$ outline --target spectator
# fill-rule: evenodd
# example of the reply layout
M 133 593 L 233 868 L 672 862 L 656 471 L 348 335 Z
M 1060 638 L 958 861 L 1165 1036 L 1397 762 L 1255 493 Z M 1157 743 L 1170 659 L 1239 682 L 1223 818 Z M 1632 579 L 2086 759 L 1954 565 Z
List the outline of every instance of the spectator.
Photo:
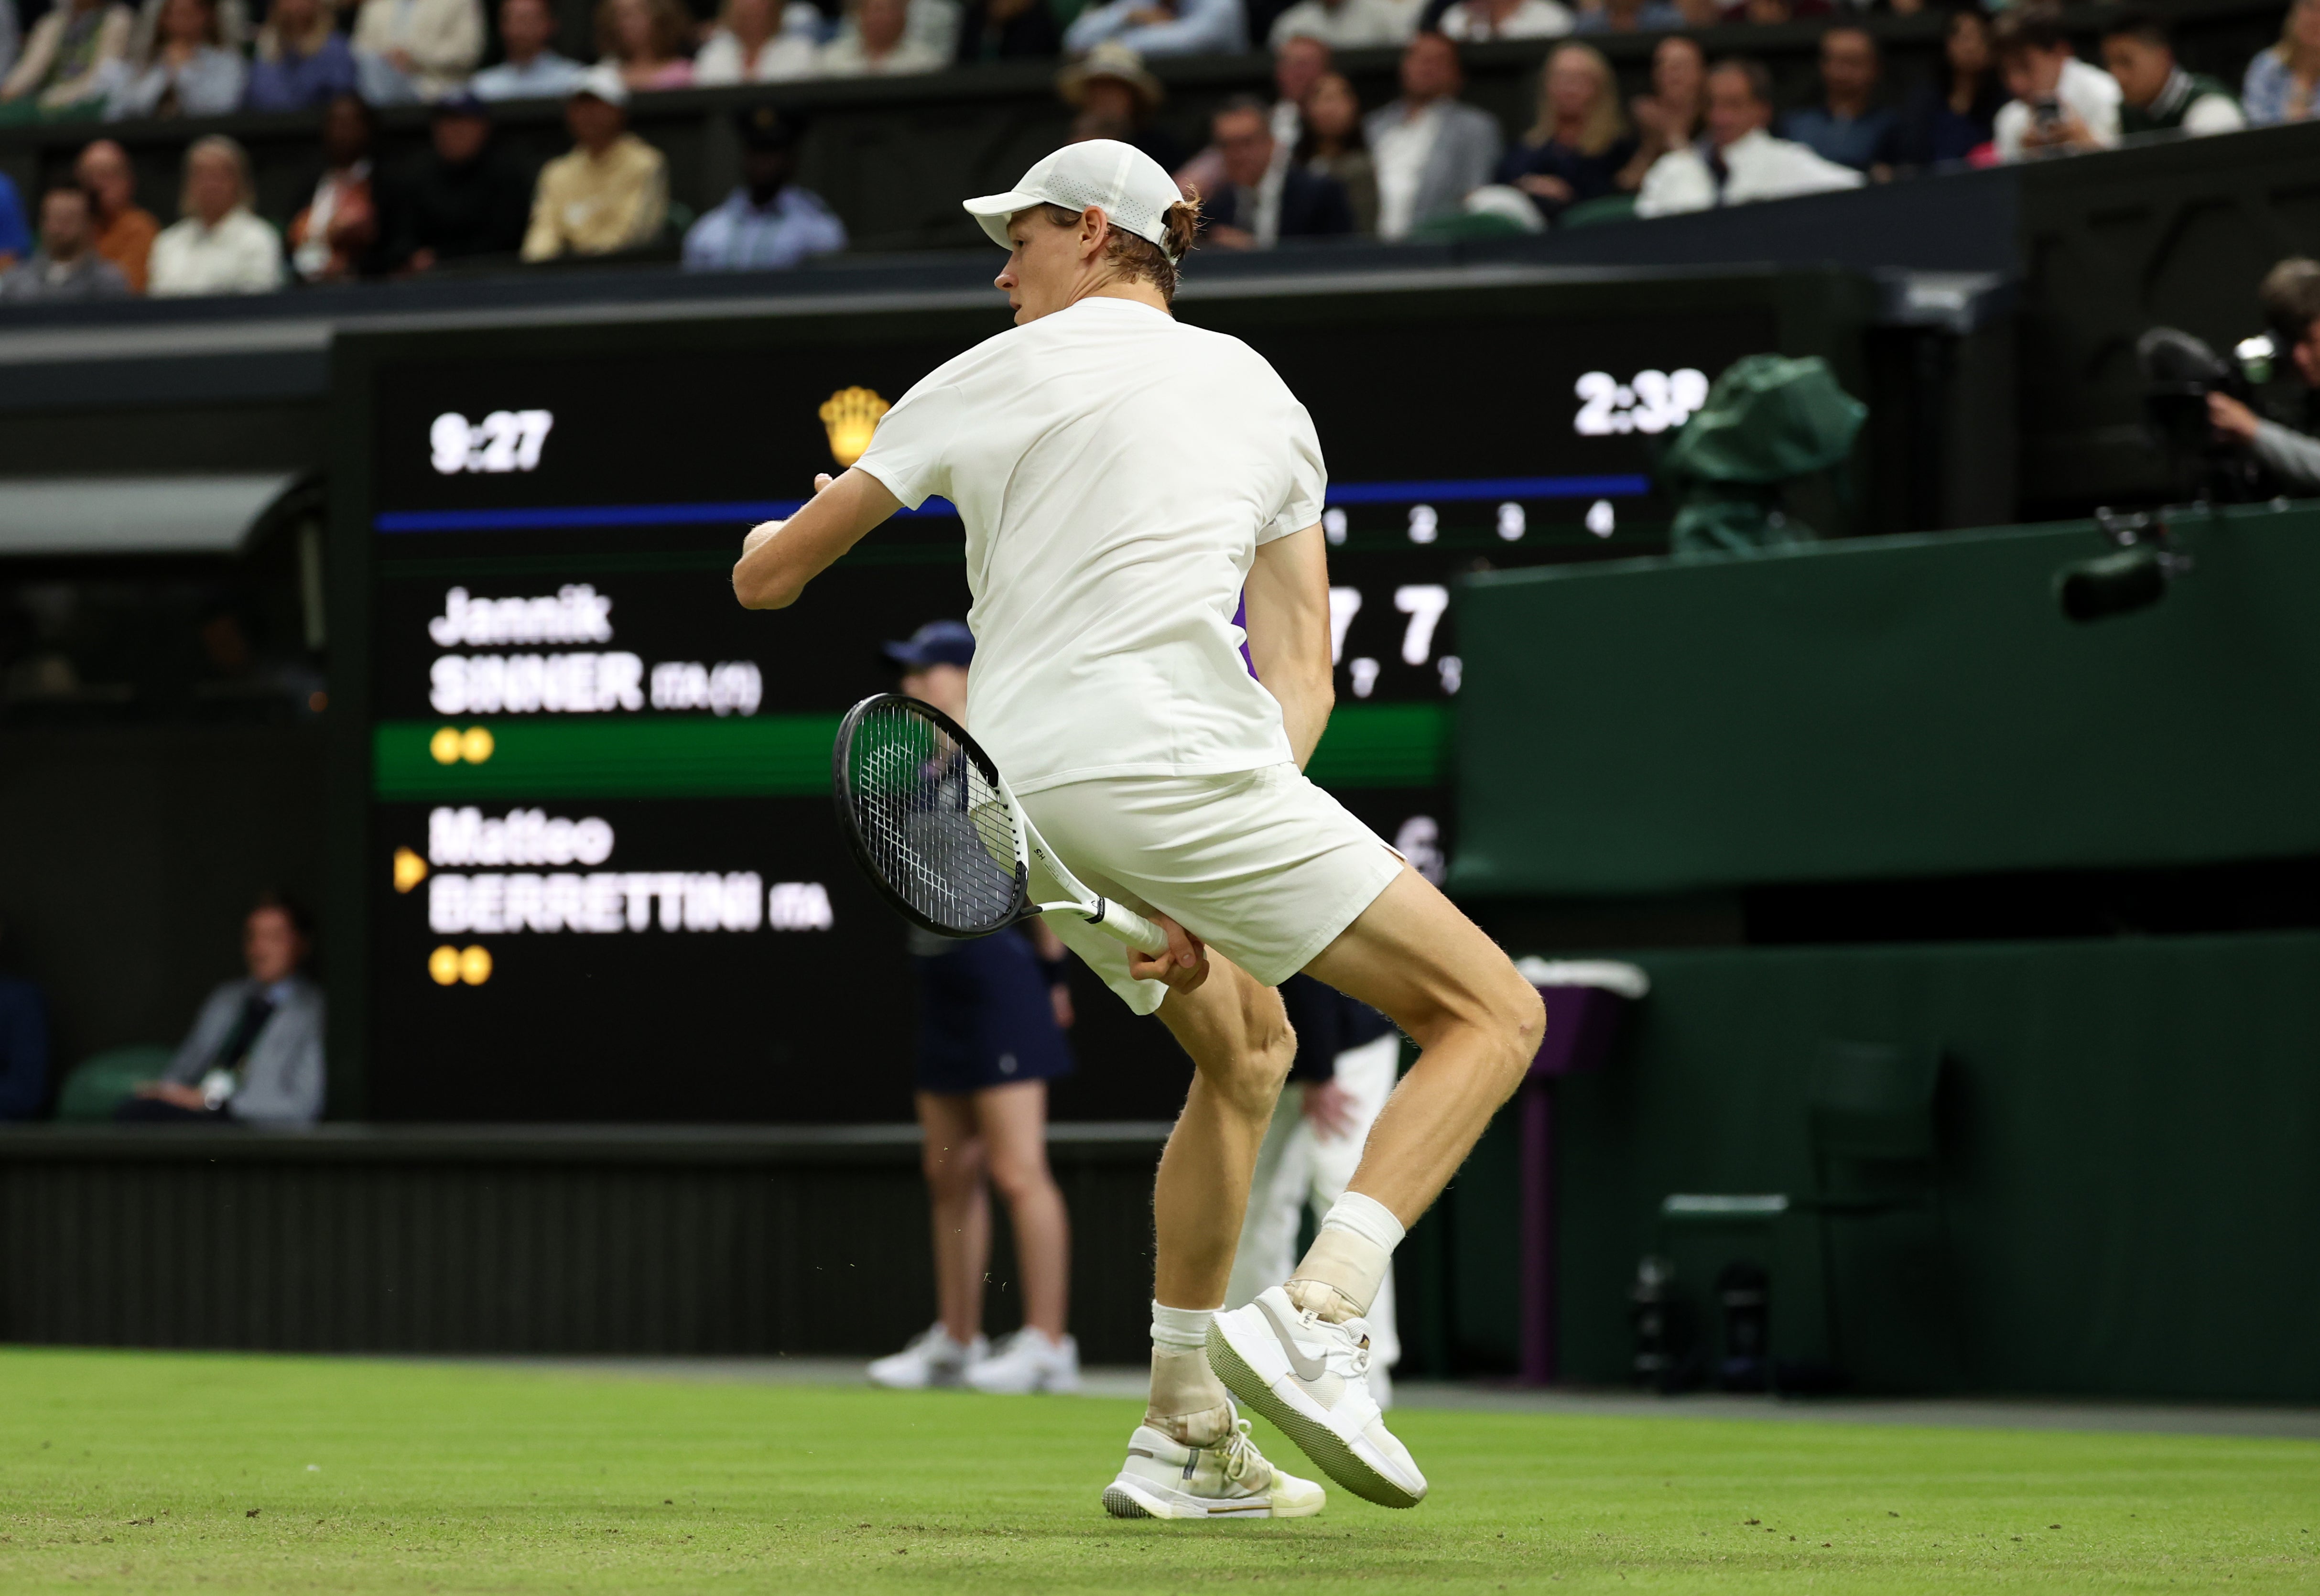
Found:
M 33 244 L 15 184 L 4 174 L 0 174 L 0 268 L 4 268 L 23 258 L 31 252 Z
M 110 139 L 95 141 L 84 149 L 76 163 L 75 177 L 92 199 L 95 247 L 98 254 L 120 269 L 133 294 L 146 292 L 150 251 L 160 229 L 157 218 L 134 204 L 134 172 L 122 147 Z
M 1536 120 L 1529 132 L 1500 163 L 1495 180 L 1520 189 L 1549 221 L 1572 204 L 1618 193 L 1639 148 L 1620 109 L 1616 79 L 1609 61 L 1590 45 L 1567 43 L 1554 50 L 1540 73 Z
M 2315 85 L 2320 85 L 2320 0 L 2293 0 L 2278 44 L 2259 52 L 2250 62 L 2243 82 L 2243 95 L 2247 120 L 2253 125 L 2261 126 L 2311 120 L 2315 111 Z
M 34 24 L 13 68 L 0 83 L 0 123 L 100 104 L 125 68 L 128 43 L 134 26 L 134 14 L 115 0 L 61 0 Z
M 430 151 L 402 183 L 385 186 L 380 221 L 388 236 L 384 256 L 394 269 L 424 274 L 446 263 L 483 258 L 515 256 L 524 240 L 532 185 L 527 174 L 494 144 L 487 108 L 471 92 L 452 95 L 436 103 L 430 123 Z
M 1575 18 L 1574 31 L 1583 33 L 1604 32 L 1622 32 L 1676 30 L 1688 25 L 1682 11 L 1670 0 L 1600 0 L 1600 4 L 1581 10 Z
M 1861 186 L 1862 174 L 1828 160 L 1801 144 L 1776 139 L 1767 131 L 1772 117 L 1771 78 L 1764 66 L 1754 60 L 1732 59 L 1718 63 L 1707 76 L 1708 152 L 1688 149 L 1672 150 L 1655 162 L 1645 176 L 1638 198 L 1637 215 L 1651 217 Z
M 162 35 L 161 22 L 168 0 L 139 0 L 126 58 L 130 63 L 150 63 Z M 246 0 L 219 0 L 216 9 L 220 36 L 224 48 L 239 57 L 246 58 L 252 41 L 252 28 Z
M 2248 122 L 2228 86 L 2210 77 L 2189 73 L 2177 63 L 2168 26 L 2153 14 L 2137 11 L 2120 14 L 2107 24 L 2101 44 L 2105 63 L 2121 88 L 2121 131 L 2127 135 L 2176 131 L 2196 136 L 2244 130 Z
M 940 70 L 948 59 L 926 41 L 910 36 L 907 0 L 853 0 L 855 27 L 821 48 L 816 66 L 820 76 L 834 77 L 906 75 Z
M 1367 117 L 1364 128 L 1376 169 L 1379 197 L 1378 236 L 1398 240 L 1428 222 L 1458 213 L 1467 193 L 1488 181 L 1500 154 L 1502 137 L 1496 121 L 1486 113 L 1458 101 L 1464 77 L 1455 46 L 1441 32 L 1418 33 L 1403 51 L 1400 66 L 1401 97 Z
M 1291 157 L 1297 167 L 1336 179 L 1346 191 L 1357 233 L 1373 237 L 1377 227 L 1378 198 L 1376 169 L 1364 139 L 1360 102 L 1348 79 L 1331 71 L 1316 83 L 1303 104 L 1303 131 Z
M 971 0 L 963 14 L 956 58 L 961 64 L 1024 59 L 1048 59 L 1062 53 L 1062 28 L 1048 0 Z
M 1201 206 L 1206 241 L 1218 248 L 1237 250 L 1269 249 L 1284 239 L 1346 236 L 1355 231 L 1355 218 L 1345 189 L 1333 178 L 1285 159 L 1271 131 L 1269 107 L 1251 95 L 1229 100 L 1212 120 L 1213 142 L 1222 157 L 1224 180 L 1212 195 L 1203 195 Z
M 848 242 L 845 226 L 816 194 L 793 184 L 796 131 L 780 111 L 769 105 L 758 105 L 737 119 L 743 152 L 743 182 L 719 206 L 702 216 L 688 231 L 684 245 L 684 266 L 692 270 L 786 269 L 811 257 L 842 251 Z
M 109 121 L 148 117 L 210 116 L 230 113 L 240 104 L 248 72 L 240 54 L 225 46 L 214 0 L 165 0 L 156 46 L 150 58 L 118 84 L 108 99 L 105 114 Z
M 1242 0 L 1110 0 L 1081 13 L 1065 32 L 1065 45 L 1073 54 L 1091 50 L 1103 42 L 1116 43 L 1146 57 L 1239 52 L 1247 47 Z
M 123 1120 L 150 1122 L 214 1122 L 300 1126 L 312 1124 L 322 1116 L 325 1084 L 323 994 L 300 970 L 311 946 L 308 926 L 302 913 L 280 899 L 262 899 L 246 920 L 242 942 L 247 977 L 222 984 L 212 993 L 161 1080 L 140 1086 L 115 1116 Z
M 1132 48 L 1107 41 L 1058 73 L 1057 88 L 1060 97 L 1081 113 L 1074 123 L 1074 138 L 1110 138 L 1133 145 L 1168 171 L 1175 171 L 1183 162 L 1183 148 L 1170 133 L 1151 125 L 1150 117 L 1165 96 L 1165 90 Z
M 625 108 L 630 92 L 618 68 L 602 62 L 566 102 L 566 122 L 576 148 L 547 164 L 539 176 L 521 258 L 534 263 L 561 257 L 606 254 L 644 244 L 658 235 L 667 217 L 667 165 L 660 151 L 625 129 Z
M 1791 111 L 1781 122 L 1783 137 L 1809 148 L 1826 159 L 1882 179 L 1890 178 L 1897 158 L 1898 119 L 1891 110 L 1874 104 L 1882 67 L 1878 43 L 1866 29 L 1851 25 L 1830 28 L 1822 36 L 1818 50 L 1822 103 Z
M 1697 41 L 1681 34 L 1662 40 L 1653 52 L 1651 93 L 1630 101 L 1630 114 L 1639 136 L 1639 146 L 1627 168 L 1620 174 L 1618 186 L 1625 191 L 1636 191 L 1652 165 L 1671 150 L 1691 147 L 1700 138 L 1705 116 L 1705 57 Z
M 358 77 L 357 64 L 347 41 L 335 31 L 331 14 L 319 0 L 272 0 L 267 22 L 259 32 L 244 101 L 245 110 L 279 112 L 321 108 L 337 95 L 356 90 Z
M 1557 0 L 1457 0 L 1440 15 L 1437 31 L 1451 40 L 1475 42 L 1500 40 L 1550 38 L 1570 34 L 1575 24 L 1572 13 Z
M 2308 390 L 2320 389 L 2320 261 L 2293 258 L 2275 265 L 2260 287 L 2259 296 L 2276 349 Z M 2320 492 L 2320 440 L 2260 416 L 2246 404 L 2226 394 L 2210 392 L 2207 400 L 2210 420 L 2219 442 L 2250 450 L 2291 490 L 2306 494 Z
M 482 58 L 485 41 L 485 18 L 481 0 L 360 0 L 351 41 L 372 102 L 388 104 L 436 99 L 465 84 Z
M 1944 59 L 1933 80 L 1918 85 L 1905 105 L 1896 132 L 1896 156 L 1900 165 L 1917 168 L 1983 159 L 1994 136 L 1996 114 L 2007 97 L 1998 81 L 1991 26 L 1986 14 L 1970 4 L 1952 12 L 1945 29 Z
M 1410 34 L 1411 16 L 1393 0 L 1298 0 L 1274 20 L 1268 32 L 1269 47 L 1278 53 L 1295 39 L 1316 40 L 1333 50 L 1369 48 L 1402 44 Z
M 1297 34 L 1284 40 L 1273 54 L 1276 97 L 1268 113 L 1272 134 L 1280 150 L 1292 150 L 1300 136 L 1300 106 L 1315 84 L 1329 68 L 1333 53 L 1329 45 L 1310 35 Z M 1207 195 L 1226 182 L 1221 153 L 1212 142 L 1174 174 L 1184 191 Z
M 2119 137 L 2120 87 L 2111 75 L 2076 58 L 2056 10 L 2043 4 L 2007 12 L 1998 23 L 1994 41 L 2001 76 L 2012 98 L 1998 111 L 1994 128 L 1994 145 L 2000 160 L 2014 161 L 2031 155 L 2088 151 L 2116 146 Z
M 501 41 L 505 54 L 502 63 L 478 72 L 470 81 L 469 91 L 484 101 L 562 98 L 573 93 L 587 75 L 587 67 L 550 49 L 557 23 L 548 0 L 502 0 L 499 14 Z
M 20 26 L 15 0 L 0 0 L 0 77 L 5 77 L 14 63 L 21 41 Z
M 90 198 L 78 186 L 58 186 L 44 194 L 41 214 L 41 249 L 0 277 L 0 302 L 54 301 L 122 297 L 131 293 L 127 280 L 119 269 L 95 251 Z M 4 1107 L 0 1107 L 0 1118 L 7 1117 Z
M 254 194 L 248 157 L 239 142 L 219 134 L 198 139 L 186 152 L 180 220 L 158 234 L 150 254 L 150 291 L 156 296 L 267 292 L 282 286 L 284 277 L 281 240 L 274 229 L 253 214 Z
M 793 0 L 784 10 L 781 0 L 724 0 L 718 25 L 702 46 L 693 64 L 693 84 L 702 86 L 798 79 L 809 77 L 814 72 L 819 13 L 805 0 Z
M 601 0 L 595 14 L 595 33 L 601 66 L 615 67 L 630 92 L 646 92 L 686 87 L 693 82 L 693 63 L 684 56 L 690 26 L 676 0 Z
M 365 273 L 379 240 L 380 227 L 372 179 L 372 152 L 375 141 L 374 113 L 361 97 L 349 93 L 333 98 L 323 115 L 322 143 L 327 165 L 307 205 L 295 217 L 288 231 L 292 266 L 300 279 L 310 282 L 345 280 Z
M 33 1120 L 44 1111 L 49 1098 L 50 1040 L 46 1000 L 41 988 L 32 979 L 14 974 L 5 922 L 0 922 L 0 1121 Z

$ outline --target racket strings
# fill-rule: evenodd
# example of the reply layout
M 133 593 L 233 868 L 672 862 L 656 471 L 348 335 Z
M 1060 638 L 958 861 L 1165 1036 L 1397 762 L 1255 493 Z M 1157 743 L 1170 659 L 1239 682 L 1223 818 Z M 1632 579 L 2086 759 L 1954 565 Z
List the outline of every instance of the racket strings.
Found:
M 977 761 L 947 731 L 912 703 L 879 704 L 856 725 L 847 760 L 851 804 L 867 860 L 891 889 L 933 926 L 964 936 L 995 929 L 1014 917 L 1019 893 L 1015 823 L 1010 808 Z

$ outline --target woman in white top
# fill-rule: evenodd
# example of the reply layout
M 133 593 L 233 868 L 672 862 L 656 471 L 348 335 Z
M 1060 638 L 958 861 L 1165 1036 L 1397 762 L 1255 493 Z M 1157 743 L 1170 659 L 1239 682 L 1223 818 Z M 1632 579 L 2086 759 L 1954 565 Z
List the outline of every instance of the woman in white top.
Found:
M 149 292 L 155 296 L 265 292 L 280 287 L 284 277 L 282 243 L 275 230 L 251 213 L 254 197 L 248 157 L 235 140 L 214 134 L 194 142 L 186 153 L 181 205 L 183 217 L 157 236 L 150 258 Z
M 155 50 L 111 95 L 105 111 L 108 121 L 146 117 L 222 115 L 238 109 L 247 77 L 247 66 L 239 52 L 225 46 L 221 17 L 213 0 L 165 0 Z
M 1437 30 L 1452 40 L 1469 42 L 1499 40 L 1560 37 L 1573 32 L 1576 18 L 1557 0 L 1459 0 L 1442 14 Z
M 696 87 L 811 77 L 814 72 L 820 15 L 809 0 L 791 0 L 785 8 L 779 0 L 725 0 L 717 26 L 694 59 L 693 81 Z
M 1323 1493 L 1255 1455 L 1233 1399 L 1276 1419 L 1339 1484 L 1383 1505 L 1414 1506 L 1427 1486 L 1365 1383 L 1371 1349 L 1363 1322 L 1406 1228 L 1430 1204 L 1527 1068 L 1544 1026 L 1539 998 L 1495 945 L 1304 772 L 1334 700 L 1328 580 L 1321 519 L 1328 477 L 1311 419 L 1267 362 L 1238 340 L 1178 323 L 1169 306 L 1198 216 L 1161 167 L 1126 143 L 1096 139 L 1056 150 L 1010 191 L 965 204 L 1010 258 L 998 278 L 1018 324 L 936 369 L 886 413 L 863 458 L 789 520 L 753 530 L 732 579 L 745 606 L 776 610 L 900 507 L 943 495 L 963 520 L 976 653 L 968 685 L 969 722 L 1050 846 L 1094 891 L 1149 911 L 1171 944 L 1159 957 L 1135 954 L 1068 913 L 1049 925 L 1137 1012 L 1156 1012 L 1195 1062 L 1194 1081 L 1157 1173 L 1151 1401 L 1103 1507 L 1119 1517 L 1300 1516 L 1319 1510 Z M 1290 1282 L 1220 1313 L 1257 1154 L 1295 1046 L 1275 984 L 1300 969 L 1387 1013 L 1424 1049 L 1371 1135 L 1358 1169 Z

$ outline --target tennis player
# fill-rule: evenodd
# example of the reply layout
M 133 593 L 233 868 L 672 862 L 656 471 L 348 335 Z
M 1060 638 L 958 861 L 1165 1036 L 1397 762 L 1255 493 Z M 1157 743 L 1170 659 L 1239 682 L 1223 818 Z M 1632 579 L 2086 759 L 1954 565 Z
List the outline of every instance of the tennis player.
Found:
M 1009 258 L 998 277 L 1017 324 L 936 369 L 885 414 L 865 455 L 787 521 L 753 529 L 732 576 L 742 604 L 777 610 L 897 509 L 944 495 L 964 521 L 976 652 L 967 722 L 1052 848 L 1093 890 L 1145 911 L 1168 932 L 1165 956 L 1136 955 L 1094 928 L 1051 916 L 1056 931 L 1137 1012 L 1156 1012 L 1194 1060 L 1194 1079 L 1156 1175 L 1154 1350 L 1149 1409 L 1103 1501 L 1114 1515 L 1188 1518 L 1307 1515 L 1320 1507 L 1320 1488 L 1273 1467 L 1248 1440 L 1235 1399 L 1275 1421 L 1333 1481 L 1371 1501 L 1408 1508 L 1427 1493 L 1423 1472 L 1385 1425 L 1364 1378 L 1372 1353 L 1364 1320 L 1396 1246 L 1455 1172 L 1529 1063 L 1545 1023 L 1540 1000 L 1494 943 L 1302 772 L 1333 706 L 1321 450 L 1310 416 L 1267 363 L 1240 341 L 1176 322 L 1171 302 L 1198 213 L 1158 165 L 1124 143 L 1090 140 L 1047 156 L 1011 190 L 965 203 Z M 1354 1177 L 1291 1276 L 1240 1309 L 1220 1312 L 1261 1145 L 1295 1047 L 1275 985 L 1299 969 L 1386 1013 L 1421 1049 L 1374 1125 Z M 1233 618 L 1245 593 L 1251 676 Z

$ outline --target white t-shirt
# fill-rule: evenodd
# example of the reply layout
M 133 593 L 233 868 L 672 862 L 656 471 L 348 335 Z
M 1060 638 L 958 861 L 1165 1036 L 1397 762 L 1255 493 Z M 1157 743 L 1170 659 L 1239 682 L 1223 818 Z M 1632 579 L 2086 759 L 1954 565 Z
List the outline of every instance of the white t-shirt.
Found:
M 2055 95 L 2060 104 L 2079 116 L 2098 145 L 2107 149 L 2120 142 L 2120 111 L 2123 96 L 2117 82 L 2109 73 L 2072 57 L 2064 63 Z M 2033 107 L 2019 100 L 2010 100 L 1998 110 L 1994 123 L 1993 141 L 2001 160 L 2018 161 L 2025 154 L 2024 140 L 2034 121 Z
M 1320 520 L 1328 479 L 1312 420 L 1266 361 L 1237 339 L 1191 327 L 1134 300 L 1094 296 L 986 340 L 925 376 L 884 417 L 858 467 L 913 508 L 933 494 L 949 498 L 964 520 L 976 655 L 969 677 L 970 728 L 1019 793 L 1101 776 L 1226 774 L 1291 761 L 1279 704 L 1247 671 L 1234 616 L 1257 545 L 1311 526 Z

